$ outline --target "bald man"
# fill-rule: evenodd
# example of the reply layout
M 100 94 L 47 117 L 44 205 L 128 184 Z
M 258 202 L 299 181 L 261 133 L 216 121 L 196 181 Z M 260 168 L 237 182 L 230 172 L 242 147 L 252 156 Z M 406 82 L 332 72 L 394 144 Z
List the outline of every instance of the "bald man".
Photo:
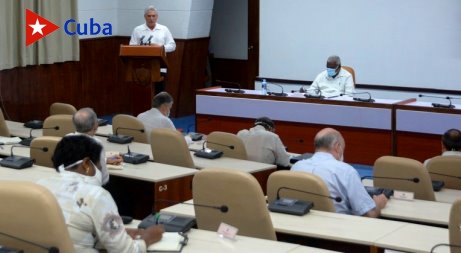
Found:
M 441 156 L 461 156 L 461 131 L 457 129 L 449 129 L 442 135 L 441 142 L 442 149 L 441 150 L 442 152 Z M 424 163 L 425 167 L 427 165 L 430 160 L 431 159 L 427 159 Z
M 311 158 L 299 161 L 292 166 L 291 170 L 296 171 L 302 171 L 314 174 L 322 178 L 328 187 L 331 196 L 337 197 L 341 197 L 341 202 L 334 202 L 336 212 L 340 213 L 371 217 L 379 217 L 382 209 L 384 208 L 387 202 L 387 198 L 382 194 L 371 198 L 365 189 L 358 173 L 352 166 L 343 162 L 345 143 L 344 139 L 340 133 L 334 129 L 330 128 L 325 128 L 318 132 L 314 139 L 315 153 Z
M 329 97 L 338 96 L 342 94 L 346 94 L 350 95 L 355 92 L 353 78 L 351 74 L 347 71 L 341 68 L 341 60 L 339 56 L 334 55 L 327 58 L 326 69 L 319 74 L 317 76 L 310 87 L 307 89 L 307 93 L 313 95 L 320 95 L 325 97 Z

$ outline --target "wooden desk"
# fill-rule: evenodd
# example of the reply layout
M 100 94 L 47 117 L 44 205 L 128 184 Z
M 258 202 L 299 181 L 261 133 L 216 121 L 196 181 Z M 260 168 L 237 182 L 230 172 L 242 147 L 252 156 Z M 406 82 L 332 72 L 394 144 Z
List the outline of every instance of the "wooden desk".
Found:
M 391 198 L 388 202 L 386 206 L 381 212 L 381 216 L 385 218 L 414 222 L 419 223 L 426 223 L 429 225 L 439 225 L 447 227 L 448 225 L 451 204 L 447 203 L 437 202 L 433 201 L 417 200 L 417 199 L 410 201 L 402 200 Z
M 401 251 L 410 252 L 425 252 L 429 253 L 433 246 L 440 243 L 449 243 L 449 234 L 448 229 L 412 224 L 408 224 L 395 231 L 379 239 L 375 242 L 375 246 L 382 248 L 388 248 Z M 450 251 L 448 247 L 439 247 L 433 252 L 440 253 L 444 252 L 449 253 Z
M 396 155 L 415 159 L 422 162 L 427 159 L 441 154 L 441 135 L 447 130 L 453 128 L 458 128 L 461 124 L 461 104 L 456 104 L 454 109 L 436 108 L 432 107 L 431 103 L 416 101 L 418 102 L 409 103 L 405 105 L 396 105 Z
M 235 239 L 233 240 L 220 237 L 216 232 L 197 229 L 191 229 L 187 234 L 189 239 L 188 244 L 183 248 L 182 252 L 188 253 L 189 252 L 193 253 L 214 252 L 234 252 L 238 253 L 245 252 L 251 253 L 256 252 L 279 252 L 302 253 L 313 253 L 317 252 L 321 253 L 336 252 L 317 248 L 303 246 L 295 244 L 249 237 L 245 236 L 237 235 Z M 128 228 L 136 228 L 140 221 L 139 220 L 135 220 L 131 223 L 124 226 Z
M 346 160 L 352 163 L 367 164 L 371 165 L 380 156 L 393 154 L 392 146 L 393 112 L 393 104 L 403 101 L 394 100 L 376 99 L 376 103 L 366 103 L 354 101 L 348 96 L 339 97 L 332 99 L 306 99 L 303 94 L 289 93 L 287 97 L 279 97 L 258 95 L 258 91 L 245 90 L 246 94 L 225 93 L 223 88 L 208 88 L 198 90 L 196 96 L 196 120 L 197 132 L 208 134 L 213 131 L 222 131 L 236 133 L 242 129 L 247 129 L 253 126 L 255 118 L 267 116 L 276 121 L 277 132 L 290 152 L 302 153 L 314 151 L 312 145 L 315 134 L 324 127 L 333 127 L 342 132 L 347 144 Z

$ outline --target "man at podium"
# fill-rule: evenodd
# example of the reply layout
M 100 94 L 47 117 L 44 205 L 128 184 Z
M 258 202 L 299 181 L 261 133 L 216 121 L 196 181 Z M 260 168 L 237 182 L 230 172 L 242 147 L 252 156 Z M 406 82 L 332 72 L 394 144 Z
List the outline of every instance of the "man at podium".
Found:
M 172 35 L 168 28 L 165 26 L 157 23 L 158 17 L 158 12 L 154 6 L 149 6 L 145 8 L 144 15 L 145 23 L 134 28 L 131 36 L 130 45 L 150 45 L 152 44 L 163 45 L 167 53 L 175 51 L 176 45 Z

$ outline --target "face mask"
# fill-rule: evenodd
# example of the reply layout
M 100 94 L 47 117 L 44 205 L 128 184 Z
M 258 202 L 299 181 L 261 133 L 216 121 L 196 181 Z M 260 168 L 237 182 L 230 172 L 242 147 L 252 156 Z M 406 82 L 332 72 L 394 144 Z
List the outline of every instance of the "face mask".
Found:
M 107 184 L 109 180 L 110 175 L 109 174 L 107 169 L 107 165 L 105 168 L 101 168 L 102 182 L 103 185 Z
M 103 176 L 101 170 L 99 170 L 97 166 L 90 160 L 95 170 L 95 175 L 93 176 L 87 176 L 87 180 L 88 178 L 90 182 L 92 181 L 98 185 L 101 186 L 103 185 Z M 79 160 L 65 167 L 63 166 L 65 165 L 60 165 L 58 169 L 61 172 L 80 164 L 84 161 L 83 160 Z M 107 176 L 107 182 L 108 180 L 109 176 L 108 178 Z
M 327 75 L 330 77 L 334 77 L 332 76 L 336 75 L 336 69 L 330 68 L 325 69 L 327 70 Z
M 90 161 L 92 164 L 95 170 L 95 175 L 91 177 L 99 186 L 102 186 L 103 185 L 103 181 L 102 178 L 103 178 L 101 170 L 99 169 L 98 168 L 92 161 Z

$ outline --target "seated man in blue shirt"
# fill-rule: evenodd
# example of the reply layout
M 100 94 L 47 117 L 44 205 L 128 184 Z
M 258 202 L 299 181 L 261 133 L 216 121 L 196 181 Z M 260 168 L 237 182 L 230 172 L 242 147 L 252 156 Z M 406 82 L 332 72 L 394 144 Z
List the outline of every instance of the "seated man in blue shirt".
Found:
M 315 153 L 310 159 L 302 160 L 293 165 L 291 170 L 296 171 L 302 171 L 314 174 L 322 178 L 328 187 L 331 195 L 341 197 L 342 202 L 334 202 L 337 213 L 350 214 L 371 217 L 378 217 L 381 211 L 385 206 L 387 202 L 387 198 L 382 194 L 371 198 L 365 189 L 358 173 L 353 167 L 343 162 L 345 143 L 344 139 L 340 133 L 334 129 L 330 128 L 325 128 L 317 133 L 314 140 Z

